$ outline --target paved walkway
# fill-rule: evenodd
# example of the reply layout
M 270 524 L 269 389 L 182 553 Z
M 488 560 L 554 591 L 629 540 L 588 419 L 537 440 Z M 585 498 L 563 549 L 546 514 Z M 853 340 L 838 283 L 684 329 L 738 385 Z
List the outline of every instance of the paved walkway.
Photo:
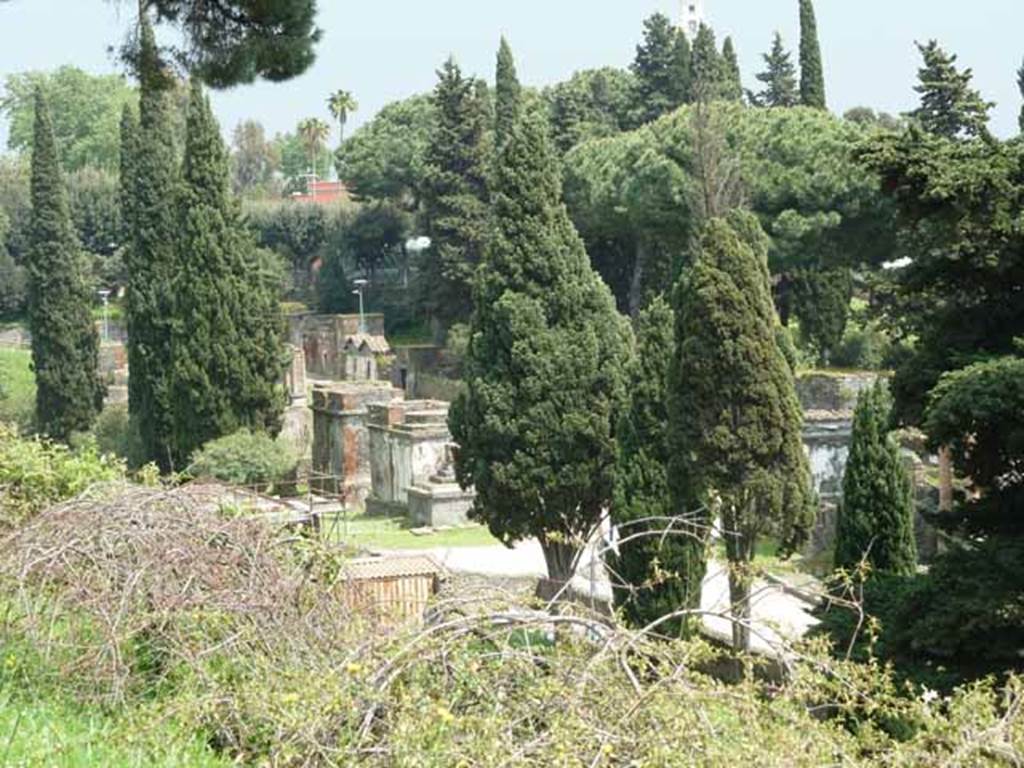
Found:
M 538 541 L 529 540 L 510 549 L 500 546 L 435 548 L 417 553 L 430 555 L 452 572 L 506 578 L 537 578 L 547 575 L 545 561 Z M 759 581 L 754 586 L 751 602 L 753 624 L 752 643 L 754 650 L 767 651 L 781 641 L 798 639 L 819 622 L 809 614 L 811 605 L 785 591 L 780 585 Z M 724 640 L 731 639 L 731 624 L 727 616 L 729 609 L 728 575 L 725 564 L 719 561 L 711 561 L 703 586 L 701 608 L 708 613 L 703 617 L 704 628 L 709 635 Z M 607 600 L 611 595 L 611 586 L 602 566 L 596 563 L 591 581 L 589 550 L 584 556 L 573 583 L 579 592 Z

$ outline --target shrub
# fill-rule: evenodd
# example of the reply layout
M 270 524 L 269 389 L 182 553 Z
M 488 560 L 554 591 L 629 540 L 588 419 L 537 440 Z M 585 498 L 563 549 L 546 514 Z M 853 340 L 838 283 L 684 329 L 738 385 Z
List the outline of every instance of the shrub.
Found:
M 77 495 L 96 483 L 116 480 L 124 477 L 125 465 L 114 457 L 101 455 L 92 441 L 74 452 L 66 446 L 40 439 L 19 438 L 10 426 L 0 425 L 0 529 L 17 525 L 49 505 Z
M 211 441 L 193 454 L 187 473 L 194 477 L 208 477 L 243 486 L 266 486 L 285 480 L 297 465 L 297 457 L 285 446 L 264 434 L 243 429 L 233 434 Z
M 93 434 L 98 449 L 101 453 L 114 455 L 125 460 L 130 468 L 138 467 L 144 455 L 137 426 L 130 418 L 127 404 L 114 404 L 107 407 L 101 412 L 93 429 Z
M 31 368 L 31 355 L 26 349 L 0 349 L 0 423 L 9 423 L 24 431 L 29 431 L 34 420 L 35 402 L 35 378 Z

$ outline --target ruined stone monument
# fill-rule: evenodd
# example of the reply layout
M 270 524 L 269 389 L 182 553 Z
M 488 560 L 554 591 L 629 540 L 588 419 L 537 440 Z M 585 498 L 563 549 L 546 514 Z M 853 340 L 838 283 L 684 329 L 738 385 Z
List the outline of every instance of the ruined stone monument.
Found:
M 314 386 L 312 408 L 313 415 L 312 487 L 320 492 L 341 495 L 348 504 L 361 504 L 369 493 L 371 485 L 369 434 L 367 428 L 368 407 L 373 404 L 386 404 L 401 396 L 401 392 L 386 382 L 342 382 L 334 384 Z
M 466 515 L 472 503 L 473 493 L 464 491 L 455 483 L 451 467 L 452 447 L 447 422 L 449 404 L 443 401 L 421 400 L 405 401 L 398 400 L 385 404 L 370 404 L 368 421 L 372 491 L 367 501 L 367 512 L 379 514 L 407 514 L 414 523 L 431 526 L 456 525 L 466 522 Z
M 284 384 L 288 397 L 288 403 L 282 416 L 282 427 L 279 438 L 294 451 L 299 460 L 299 475 L 305 475 L 310 468 L 312 456 L 313 430 L 313 415 L 309 407 L 304 354 L 302 348 L 286 345 L 291 361 L 285 372 Z
M 359 315 L 320 315 L 309 313 L 300 313 L 288 316 L 290 343 L 304 350 L 307 373 L 313 377 L 331 380 L 374 380 L 378 378 L 376 367 L 377 358 L 391 353 L 385 337 L 383 314 L 364 314 L 361 320 Z M 361 358 L 362 365 L 349 370 L 350 351 L 354 352 L 354 357 Z M 366 375 L 366 356 L 373 357 L 373 368 L 371 377 Z

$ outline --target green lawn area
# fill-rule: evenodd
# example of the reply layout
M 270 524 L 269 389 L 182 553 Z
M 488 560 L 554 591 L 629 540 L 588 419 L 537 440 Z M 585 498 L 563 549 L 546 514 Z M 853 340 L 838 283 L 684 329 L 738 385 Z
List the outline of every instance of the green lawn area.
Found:
M 767 537 L 760 537 L 756 544 L 754 562 L 755 567 L 762 570 L 776 575 L 807 574 L 820 577 L 828 574 L 831 569 L 831 555 L 827 553 L 820 557 L 812 560 L 804 557 L 799 554 L 784 560 L 778 556 L 778 541 Z M 719 541 L 715 546 L 715 556 L 723 561 L 727 559 L 724 542 Z
M 425 549 L 445 547 L 486 546 L 500 544 L 484 526 L 475 525 L 468 527 L 436 532 L 432 534 L 419 536 L 410 532 L 407 520 L 403 516 L 373 517 L 354 512 L 347 522 L 340 516 L 336 519 L 328 518 L 323 521 L 324 531 L 331 540 L 360 548 L 373 549 Z
M 163 722 L 135 724 L 124 717 L 115 718 L 50 701 L 24 701 L 0 693 L 0 765 L 9 767 L 88 768 L 103 766 L 110 768 L 134 768 L 144 766 L 157 766 L 163 768 L 211 768 L 231 765 L 228 761 L 218 758 L 195 736 L 185 736 Z
M 35 391 L 34 375 L 30 368 L 31 356 L 28 350 L 8 348 L 0 348 L 0 422 L 12 422 L 24 427 L 31 420 L 34 411 Z

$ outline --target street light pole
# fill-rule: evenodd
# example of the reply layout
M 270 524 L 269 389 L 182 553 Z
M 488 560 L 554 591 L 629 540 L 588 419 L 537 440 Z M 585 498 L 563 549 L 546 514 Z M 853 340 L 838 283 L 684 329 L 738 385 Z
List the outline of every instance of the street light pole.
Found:
M 359 332 L 365 334 L 367 331 L 364 309 L 364 290 L 368 283 L 366 279 L 359 278 L 352 282 L 357 288 L 352 292 L 358 295 L 359 301 Z

